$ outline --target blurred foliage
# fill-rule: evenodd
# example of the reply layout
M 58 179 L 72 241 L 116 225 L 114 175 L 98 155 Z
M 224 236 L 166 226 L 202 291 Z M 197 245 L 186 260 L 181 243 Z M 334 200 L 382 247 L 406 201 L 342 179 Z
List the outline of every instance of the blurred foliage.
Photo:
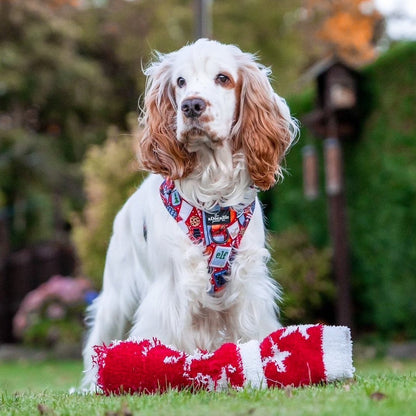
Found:
M 0 4 L 1 23 L 0 30 L 0 185 L 2 197 L 0 215 L 7 219 L 12 249 L 17 249 L 40 240 L 59 237 L 65 227 L 65 218 L 71 210 L 81 205 L 83 199 L 78 190 L 81 182 L 77 164 L 90 143 L 98 142 L 105 131 L 111 109 L 111 91 L 109 79 L 105 78 L 97 62 L 79 53 L 77 46 L 82 29 L 67 17 L 63 10 L 50 7 L 42 1 L 3 0 Z
M 59 159 L 59 153 L 56 148 L 52 147 L 47 136 L 39 134 L 20 128 L 14 128 L 2 132 L 0 143 L 0 187 L 3 196 L 0 206 L 9 207 L 4 212 L 7 217 L 12 218 L 10 223 L 11 239 L 11 246 L 17 247 L 32 243 L 38 240 L 45 240 L 54 237 L 54 229 L 59 225 L 56 216 L 59 208 L 58 195 L 66 190 L 68 195 L 73 191 L 70 186 L 74 179 L 67 170 L 69 165 Z
M 164 53 L 177 49 L 194 40 L 193 0 L 143 0 L 139 1 L 109 0 L 101 2 L 105 7 L 90 7 L 78 13 L 76 19 L 84 29 L 83 42 L 82 47 L 86 54 L 97 57 L 104 65 L 105 73 L 109 74 L 123 103 L 129 103 L 130 107 L 121 109 L 126 114 L 137 101 L 137 91 L 143 92 L 144 78 L 139 68 L 150 60 L 152 50 L 158 50 Z M 307 54 L 299 52 L 303 40 L 299 29 L 301 22 L 299 10 L 303 0 L 281 0 L 277 2 L 273 0 L 229 0 L 213 2 L 212 11 L 213 28 L 212 37 L 222 42 L 238 44 L 243 50 L 254 53 L 258 52 L 262 62 L 274 69 L 277 89 L 280 93 L 285 95 L 296 85 L 295 80 L 303 70 L 307 61 Z
M 280 95 L 286 95 L 295 88 L 297 80 L 308 62 L 308 55 L 300 52 L 302 48 L 302 36 L 299 30 L 300 24 L 300 10 L 303 0 L 281 0 L 277 1 L 271 0 L 230 0 L 226 1 L 215 1 L 213 7 L 213 36 L 221 42 L 237 44 L 242 50 L 259 54 L 260 61 L 265 65 L 272 66 L 274 86 Z
M 0 88 L 1 194 L 0 216 L 7 219 L 13 250 L 41 240 L 63 236 L 62 228 L 68 228 L 69 212 L 82 209 L 85 195 L 80 191 L 82 179 L 80 163 L 89 146 L 104 142 L 108 126 L 113 124 L 124 130 L 128 128 L 125 115 L 137 108 L 138 97 L 143 93 L 145 81 L 141 69 L 150 59 L 153 48 L 167 53 L 193 40 L 193 8 L 191 2 L 183 0 L 145 0 L 137 1 L 115 0 L 102 1 L 50 0 L 2 0 L 0 4 L 1 25 L 0 30 Z M 263 63 L 274 66 L 279 92 L 285 93 L 301 71 L 304 55 L 296 52 L 299 47 L 299 35 L 295 29 L 298 22 L 297 11 L 300 1 L 273 2 L 269 0 L 247 1 L 230 0 L 226 2 L 216 2 L 213 8 L 214 26 L 214 37 L 222 41 L 237 43 L 245 50 L 253 52 L 260 51 Z
M 26 295 L 19 307 L 13 321 L 13 330 L 16 337 L 22 340 L 25 344 L 38 347 L 54 347 L 71 343 L 80 344 L 84 330 L 83 317 L 86 305 L 92 293 L 91 284 L 86 278 L 75 278 L 56 275 Z
M 333 323 L 332 311 L 335 292 L 335 287 L 332 277 L 331 252 L 329 248 L 319 249 L 312 245 L 306 232 L 296 226 L 278 234 L 271 234 L 269 241 L 275 263 L 272 272 L 273 276 L 283 289 L 282 319 L 283 325 L 317 322 L 328 322 Z
M 403 43 L 395 46 L 373 64 L 362 71 L 364 87 L 368 94 L 366 100 L 371 103 L 371 111 L 365 122 L 360 136 L 357 140 L 344 143 L 345 172 L 354 304 L 356 326 L 363 331 L 377 331 L 385 337 L 416 337 L 416 329 L 413 318 L 416 313 L 414 298 L 416 291 L 416 247 L 414 236 L 416 228 L 416 159 L 414 107 L 416 100 L 416 92 L 414 88 L 416 61 L 416 43 Z M 300 142 L 292 149 L 287 158 L 288 173 L 284 182 L 269 193 L 267 201 L 271 228 L 276 232 L 280 233 L 296 225 L 306 230 L 312 243 L 318 247 L 325 247 L 329 245 L 328 237 L 326 197 L 323 188 L 324 183 L 322 142 L 314 139 L 306 129 L 302 129 Z M 306 202 L 302 194 L 302 145 L 313 143 L 318 149 L 322 192 L 316 200 Z M 314 107 L 313 96 L 308 92 L 289 100 L 292 111 L 300 118 Z
M 416 304 L 413 297 L 416 292 L 416 246 L 414 234 L 416 229 L 416 125 L 414 116 L 416 99 L 415 81 L 416 55 L 416 42 L 396 45 L 377 62 L 364 71 L 372 97 L 374 110 L 368 119 L 362 134 L 362 141 L 349 144 L 346 148 L 346 175 L 351 178 L 348 189 L 348 196 L 351 221 L 352 252 L 354 272 L 358 276 L 355 280 L 355 291 L 360 313 L 356 317 L 363 327 L 374 327 L 386 334 L 416 338 L 416 328 L 413 317 L 416 316 Z
M 314 52 L 315 59 L 327 55 L 335 55 L 352 65 L 361 65 L 373 61 L 377 55 L 377 45 L 384 32 L 384 17 L 376 10 L 374 0 L 305 0 L 305 42 Z
M 111 81 L 105 77 L 98 63 L 82 54 L 78 49 L 82 28 L 65 14 L 44 6 L 42 0 L 16 1 L 3 0 L 1 4 L 2 24 L 0 30 L 0 71 L 2 75 L 0 87 L 0 103 L 2 131 L 12 127 L 20 127 L 27 130 L 46 135 L 59 151 L 62 159 L 69 161 L 78 161 L 82 156 L 87 145 L 97 141 L 97 134 L 106 130 L 106 118 L 111 109 Z
M 97 288 L 101 287 L 106 252 L 112 231 L 113 219 L 121 207 L 138 186 L 145 174 L 138 172 L 138 166 L 134 156 L 133 146 L 139 132 L 133 125 L 130 134 L 121 134 L 114 128 L 110 129 L 106 142 L 100 146 L 96 145 L 90 148 L 82 165 L 84 177 L 84 190 L 87 197 L 87 202 L 82 215 L 75 217 L 72 236 L 82 263 L 83 273 L 91 278 Z M 135 121 L 133 117 L 132 125 Z
M 127 128 L 125 121 L 125 115 L 136 109 L 139 96 L 143 93 L 145 81 L 141 68 L 150 60 L 153 48 L 166 52 L 179 48 L 192 39 L 192 10 L 188 1 L 180 0 L 144 0 L 140 1 L 110 0 L 99 6 L 93 6 L 97 2 L 91 1 L 85 3 L 91 6 L 74 11 L 72 18 L 82 29 L 81 38 L 79 47 L 82 54 L 94 58 L 100 65 L 107 79 L 112 83 L 112 97 L 111 101 L 115 108 L 117 119 L 116 124 L 122 128 Z

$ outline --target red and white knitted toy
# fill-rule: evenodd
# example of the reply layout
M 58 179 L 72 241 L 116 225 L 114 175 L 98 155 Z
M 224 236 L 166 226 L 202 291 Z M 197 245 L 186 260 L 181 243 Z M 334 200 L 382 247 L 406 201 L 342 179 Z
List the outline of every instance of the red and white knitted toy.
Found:
M 260 342 L 254 340 L 243 344 L 226 343 L 213 353 L 199 351 L 190 355 L 163 344 L 155 339 L 117 341 L 108 346 L 95 346 L 94 364 L 98 366 L 98 375 L 97 386 L 106 394 L 137 393 L 150 393 L 165 392 L 168 388 L 218 391 L 228 388 L 242 389 L 247 386 L 254 388 L 300 386 L 349 378 L 353 377 L 354 369 L 352 362 L 352 344 L 348 327 L 317 325 L 291 326 L 277 330 Z

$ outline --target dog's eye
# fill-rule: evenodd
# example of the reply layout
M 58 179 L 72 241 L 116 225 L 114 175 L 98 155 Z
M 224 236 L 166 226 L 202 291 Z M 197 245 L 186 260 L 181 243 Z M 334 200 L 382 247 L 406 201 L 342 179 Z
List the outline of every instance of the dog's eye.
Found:
M 184 78 L 183 77 L 179 77 L 177 80 L 177 84 L 179 88 L 183 88 L 181 87 L 185 86 L 186 82 Z
M 216 83 L 223 85 L 227 85 L 231 82 L 229 77 L 226 75 L 219 73 L 221 74 L 218 74 L 215 81 L 216 81 Z

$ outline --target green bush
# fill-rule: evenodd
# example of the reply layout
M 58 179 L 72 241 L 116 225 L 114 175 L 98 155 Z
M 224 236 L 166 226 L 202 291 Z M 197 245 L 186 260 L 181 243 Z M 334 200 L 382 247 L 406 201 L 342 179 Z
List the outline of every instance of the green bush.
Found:
M 348 183 L 348 195 L 351 230 L 355 296 L 357 303 L 357 320 L 364 328 L 375 328 L 388 336 L 403 337 L 416 337 L 416 327 L 413 320 L 416 315 L 416 304 L 413 297 L 416 292 L 416 247 L 414 235 L 416 228 L 416 123 L 414 115 L 416 99 L 415 80 L 416 56 L 416 43 L 399 44 L 377 62 L 364 71 L 373 98 L 373 110 L 366 122 L 361 139 L 357 142 L 348 144 L 345 154 Z
M 84 330 L 83 315 L 86 305 L 95 295 L 91 290 L 91 282 L 84 278 L 74 278 L 55 275 L 25 296 L 13 320 L 13 329 L 14 335 L 28 345 L 34 346 L 51 347 L 68 344 L 80 344 Z
M 414 86 L 416 62 L 416 43 L 403 43 L 395 46 L 377 61 L 362 71 L 367 95 L 365 104 L 371 107 L 358 140 L 344 142 L 344 153 L 348 224 L 352 272 L 353 292 L 356 325 L 362 332 L 374 331 L 386 337 L 416 337 L 414 318 L 416 311 L 414 296 L 416 292 L 416 247 L 414 235 L 416 228 L 416 122 L 414 116 L 416 93 Z M 284 182 L 275 189 L 268 198 L 270 222 L 271 229 L 280 232 L 289 229 L 295 224 L 304 228 L 313 244 L 322 247 L 329 245 L 326 198 L 324 191 L 324 183 L 322 142 L 313 138 L 303 127 L 300 141 L 292 150 L 287 159 L 288 173 Z M 302 194 L 302 145 L 315 142 L 320 160 L 320 175 L 321 193 L 315 201 L 306 201 Z M 295 116 L 300 118 L 313 107 L 313 99 L 309 92 L 288 101 Z
M 335 287 L 331 275 L 331 252 L 330 248 L 318 249 L 312 245 L 306 232 L 299 228 L 295 227 L 279 234 L 271 234 L 270 243 L 275 263 L 272 269 L 272 275 L 279 283 L 283 289 L 282 320 L 285 325 L 289 324 L 312 323 L 329 320 L 325 313 L 333 306 Z
M 65 215 L 63 207 L 68 201 L 71 187 L 67 184 L 76 181 L 76 171 L 71 169 L 71 165 L 60 159 L 57 149 L 47 136 L 33 133 L 22 128 L 15 128 L 7 130 L 0 130 L 0 215 L 7 219 L 11 248 L 13 249 L 56 237 L 57 218 Z
M 134 153 L 134 141 L 137 137 L 138 131 L 132 128 L 132 132 L 128 134 L 121 134 L 113 127 L 109 133 L 109 137 L 103 145 L 96 145 L 90 148 L 82 164 L 82 168 L 84 175 L 84 188 L 87 199 L 86 205 L 81 216 L 74 215 L 72 237 L 81 260 L 83 273 L 93 280 L 98 289 L 101 285 L 102 276 L 104 268 L 105 257 L 112 230 L 112 225 L 116 214 L 144 177 L 144 173 L 139 173 Z M 134 119 L 133 123 L 138 123 Z
M 2 196 L 0 215 L 5 218 L 12 250 L 17 250 L 44 240 L 65 238 L 65 224 L 70 211 L 81 207 L 84 198 L 79 191 L 80 184 L 79 163 L 87 147 L 104 140 L 107 123 L 115 118 L 113 106 L 114 96 L 111 78 L 104 73 L 99 60 L 80 51 L 82 27 L 70 18 L 70 13 L 58 7 L 50 7 L 43 0 L 3 0 L 1 4 L 0 51 L 0 192 Z

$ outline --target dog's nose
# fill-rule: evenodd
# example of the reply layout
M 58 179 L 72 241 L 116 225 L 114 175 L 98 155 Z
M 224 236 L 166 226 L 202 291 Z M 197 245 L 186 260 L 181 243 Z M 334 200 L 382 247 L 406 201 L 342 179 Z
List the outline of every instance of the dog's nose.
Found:
M 186 118 L 197 118 L 203 113 L 206 108 L 206 103 L 203 99 L 199 98 L 191 98 L 193 99 L 188 99 L 184 100 L 181 106 L 181 109 Z

